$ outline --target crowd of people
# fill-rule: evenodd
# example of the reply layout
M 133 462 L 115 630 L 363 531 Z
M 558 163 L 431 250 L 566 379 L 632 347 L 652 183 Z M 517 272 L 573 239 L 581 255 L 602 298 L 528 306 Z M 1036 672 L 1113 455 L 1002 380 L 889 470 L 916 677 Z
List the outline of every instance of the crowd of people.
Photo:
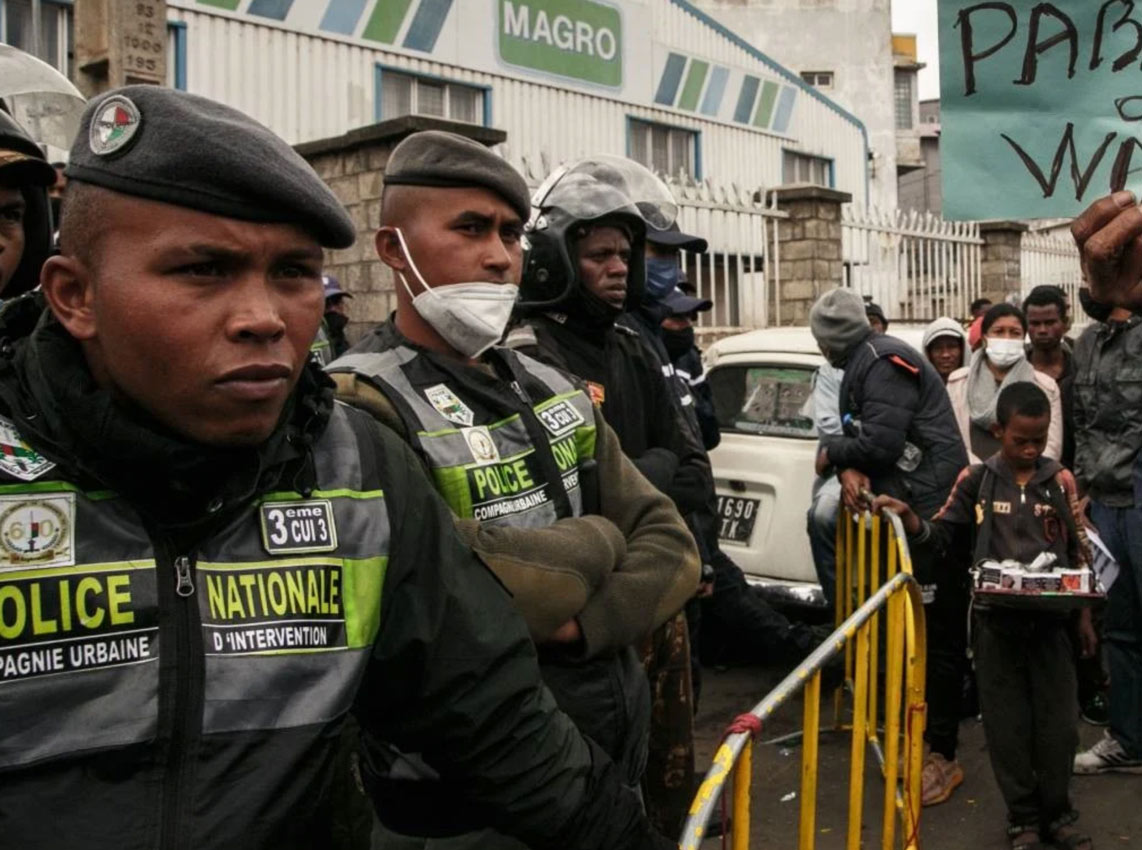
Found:
M 882 309 L 847 290 L 830 291 L 814 305 L 809 321 L 827 362 L 817 373 L 812 404 L 821 448 L 808 527 L 818 573 L 825 588 L 835 583 L 834 533 L 841 503 L 855 514 L 889 507 L 900 514 L 910 538 L 915 574 L 923 589 L 928 637 L 928 716 L 922 786 L 923 805 L 944 803 L 965 779 L 956 751 L 960 717 L 980 711 L 993 770 L 1008 812 L 1008 833 L 1015 850 L 1051 845 L 1077 850 L 1091 849 L 1092 840 L 1078 829 L 1068 792 L 1071 773 L 1142 772 L 1139 726 L 1142 666 L 1138 535 L 1142 394 L 1132 394 L 1142 322 L 1123 293 L 1121 257 L 1089 257 L 1109 239 L 1124 245 L 1113 216 L 1130 204 L 1119 195 L 1096 205 L 1073 225 L 1091 287 L 1081 289 L 1082 308 L 1092 320 L 1072 339 L 1072 306 L 1059 286 L 1036 285 L 1020 303 L 976 301 L 966 322 L 943 316 L 926 326 L 920 350 L 886 335 L 889 323 Z M 972 595 L 970 569 L 986 560 L 1030 563 L 1047 551 L 1072 567 L 1092 565 L 1090 537 L 1120 566 L 1103 605 L 1068 612 L 1002 609 Z M 1078 718 L 1109 728 L 1093 747 L 1076 753 Z
M 684 255 L 706 252 L 706 240 L 679 230 L 675 198 L 654 174 L 627 159 L 598 155 L 556 169 L 534 195 L 511 165 L 478 143 L 440 130 L 410 134 L 387 160 L 375 255 L 394 275 L 396 311 L 353 345 L 346 337 L 348 293 L 323 268 L 324 251 L 352 244 L 356 228 L 330 190 L 288 144 L 242 113 L 196 95 L 136 85 L 91 100 L 62 177 L 0 107 L 0 725 L 0 821 L 14 846 L 66 846 L 81 829 L 87 846 L 418 848 L 667 848 L 680 831 L 695 788 L 693 719 L 701 692 L 700 662 L 796 663 L 825 636 L 767 605 L 720 543 L 710 451 L 721 437 L 693 326 L 710 305 L 686 281 Z M 1089 525 L 1122 567 L 1100 618 L 1105 674 L 1090 613 L 1074 618 L 975 610 L 975 673 L 996 776 L 1009 808 L 1014 847 L 1030 850 L 1041 838 L 1075 850 L 1088 850 L 1067 795 L 1070 772 L 1142 771 L 1142 470 L 1135 463 L 1142 437 L 1142 330 L 1119 250 L 1142 230 L 1118 195 L 1075 223 L 1092 282 L 1082 306 L 1096 321 L 1070 342 L 1070 305 L 1057 289 L 1038 286 L 1021 305 L 975 303 L 970 327 L 947 317 L 930 324 L 920 352 L 890 334 L 887 312 L 843 288 L 822 295 L 810 318 L 825 359 L 812 394 L 820 445 L 808 531 L 824 591 L 834 602 L 838 511 L 893 507 L 906 520 L 927 611 L 929 663 L 924 803 L 946 801 L 964 779 L 956 754 L 968 657 L 969 564 L 1050 549 L 1069 562 L 1087 558 Z M 1053 702 L 1062 697 L 1089 719 L 1110 723 L 1105 739 L 1075 757 L 1075 719 Z
M 678 229 L 674 197 L 654 174 L 625 158 L 595 156 L 555 171 L 533 197 L 520 174 L 482 144 L 442 131 L 415 132 L 387 160 L 376 254 L 396 280 L 396 312 L 352 346 L 346 337 L 348 293 L 323 268 L 323 251 L 353 242 L 353 223 L 325 184 L 289 146 L 247 116 L 204 97 L 135 85 L 92 99 L 71 152 L 58 210 L 50 198 L 64 182 L 33 141 L 0 109 L 0 662 L 0 805 L 7 838 L 22 846 L 63 846 L 81 825 L 89 846 L 232 846 L 239 835 L 249 847 L 668 847 L 680 832 L 695 789 L 693 718 L 700 692 L 699 660 L 797 663 L 828 633 L 787 618 L 754 592 L 719 542 L 710 451 L 720 436 L 693 329 L 699 313 L 711 307 L 686 282 L 681 252 L 704 253 L 706 241 Z M 212 138 L 215 144 L 185 147 L 182 138 Z

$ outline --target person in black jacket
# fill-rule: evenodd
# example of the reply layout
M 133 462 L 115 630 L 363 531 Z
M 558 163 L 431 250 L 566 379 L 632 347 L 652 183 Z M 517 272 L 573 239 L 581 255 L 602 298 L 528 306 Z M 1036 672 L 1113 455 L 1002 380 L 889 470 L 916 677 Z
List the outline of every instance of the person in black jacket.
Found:
M 321 317 L 323 249 L 351 246 L 356 228 L 331 191 L 289 145 L 241 112 L 194 95 L 144 84 L 110 91 L 89 103 L 71 157 L 60 232 L 61 254 L 44 265 L 41 290 L 7 303 L 0 320 L 0 677 L 0 819 L 4 846 L 112 848 L 328 848 L 336 747 L 350 714 L 361 724 L 361 772 L 379 817 L 395 829 L 454 832 L 488 824 L 518 836 L 533 848 L 670 848 L 673 843 L 655 834 L 609 758 L 576 731 L 540 684 L 534 645 L 502 586 L 456 535 L 452 517 L 403 442 L 368 416 L 334 401 L 332 383 L 307 356 Z M 411 806 L 401 780 L 375 770 L 375 757 L 387 743 L 413 753 L 446 784 L 447 805 Z
M 833 366 L 844 369 L 839 401 L 843 435 L 823 436 L 817 470 L 820 475 L 831 469 L 841 478 L 843 503 L 854 513 L 868 509 L 871 495 L 886 495 L 908 502 L 921 516 L 932 517 L 945 502 L 967 458 L 943 381 L 929 362 L 903 340 L 872 332 L 861 297 L 850 290 L 839 289 L 823 294 L 810 311 L 810 327 L 823 353 Z M 964 778 L 955 757 L 963 677 L 966 670 L 966 619 L 968 592 L 963 566 L 919 553 L 913 559 L 914 574 L 923 587 L 928 629 L 928 720 L 926 737 L 930 750 L 925 762 L 922 799 L 928 805 L 945 801 Z
M 10 298 L 35 287 L 39 281 L 40 268 L 50 252 L 53 228 L 47 190 L 56 180 L 55 170 L 47 162 L 39 148 L 14 119 L 0 105 L 0 296 Z
M 706 454 L 678 401 L 653 345 L 637 331 L 617 323 L 624 310 L 641 302 L 645 277 L 643 253 L 648 217 L 669 223 L 676 210 L 666 187 L 646 169 L 628 160 L 600 156 L 572 164 L 535 203 L 540 212 L 528 234 L 531 246 L 521 284 L 520 321 L 507 338 L 507 345 L 583 379 L 626 454 L 649 481 L 671 498 L 683 516 L 701 509 L 712 489 L 712 475 Z M 666 833 L 679 833 L 692 795 L 694 768 L 689 634 L 685 615 L 680 613 L 654 632 L 641 651 L 650 681 L 652 702 L 648 760 L 644 783 L 651 821 Z

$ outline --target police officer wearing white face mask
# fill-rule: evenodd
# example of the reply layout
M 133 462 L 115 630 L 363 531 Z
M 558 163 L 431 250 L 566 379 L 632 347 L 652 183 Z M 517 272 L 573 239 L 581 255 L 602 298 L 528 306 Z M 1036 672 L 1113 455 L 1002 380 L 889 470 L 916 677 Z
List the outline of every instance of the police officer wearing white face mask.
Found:
M 524 223 L 531 204 L 522 176 L 479 143 L 448 133 L 429 131 L 411 135 L 392 152 L 386 170 L 381 225 L 376 237 L 377 254 L 398 279 L 396 314 L 329 367 L 342 400 L 366 410 L 401 435 L 427 467 L 441 495 L 454 511 L 461 533 L 511 591 L 539 649 L 542 674 L 560 707 L 618 763 L 629 786 L 637 786 L 643 768 L 649 707 L 646 679 L 630 646 L 676 613 L 697 587 L 699 564 L 693 541 L 672 503 L 644 479 L 622 453 L 617 439 L 580 385 L 559 371 L 498 345 L 514 304 L 522 267 Z M 431 840 L 385 834 L 385 847 L 517 848 L 521 845 L 501 835 L 485 833 Z M 424 806 L 439 808 L 448 793 L 426 776 L 422 782 Z M 392 775 L 415 773 L 416 755 L 392 751 Z
M 996 403 L 1000 390 L 1012 383 L 1035 381 L 1048 396 L 1051 409 L 1051 421 L 1044 455 L 1057 460 L 1061 455 L 1063 435 L 1063 422 L 1060 392 L 1053 378 L 1036 370 L 1026 358 L 1024 340 L 1027 330 L 1026 318 L 1020 309 L 1010 304 L 1002 303 L 991 307 L 984 317 L 981 327 L 983 346 L 973 354 L 970 364 L 952 373 L 948 378 L 947 387 L 971 464 L 980 463 L 1000 449 L 999 439 L 993 434 L 996 424 Z

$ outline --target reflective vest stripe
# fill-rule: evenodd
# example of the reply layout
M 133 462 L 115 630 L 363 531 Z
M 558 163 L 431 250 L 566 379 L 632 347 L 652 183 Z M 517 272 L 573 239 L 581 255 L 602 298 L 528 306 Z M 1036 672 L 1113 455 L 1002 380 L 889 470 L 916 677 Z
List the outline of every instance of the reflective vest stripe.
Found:
M 448 419 L 414 386 L 405 369 L 419 354 L 404 345 L 383 351 L 346 355 L 332 365 L 330 372 L 350 372 L 380 388 L 396 405 L 417 448 L 429 467 L 439 493 L 458 516 L 494 523 L 526 527 L 543 527 L 558 519 L 551 487 L 563 487 L 575 515 L 582 512 L 582 495 L 578 473 L 580 464 L 594 456 L 596 435 L 593 405 L 588 397 L 557 370 L 511 351 L 503 352 L 527 377 L 544 391 L 531 408 L 545 430 L 561 481 L 547 482 L 526 423 L 518 412 L 493 421 L 464 426 Z M 463 403 L 465 392 L 453 379 L 444 385 Z M 515 397 L 504 403 L 504 412 L 520 403 Z

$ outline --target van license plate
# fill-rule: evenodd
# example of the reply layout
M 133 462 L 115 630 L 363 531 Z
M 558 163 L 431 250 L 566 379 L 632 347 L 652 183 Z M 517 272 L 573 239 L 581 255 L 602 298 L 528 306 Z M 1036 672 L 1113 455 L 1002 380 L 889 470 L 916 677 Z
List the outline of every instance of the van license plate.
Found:
M 718 495 L 719 540 L 741 543 L 748 543 L 758 514 L 759 500 L 741 497 Z

